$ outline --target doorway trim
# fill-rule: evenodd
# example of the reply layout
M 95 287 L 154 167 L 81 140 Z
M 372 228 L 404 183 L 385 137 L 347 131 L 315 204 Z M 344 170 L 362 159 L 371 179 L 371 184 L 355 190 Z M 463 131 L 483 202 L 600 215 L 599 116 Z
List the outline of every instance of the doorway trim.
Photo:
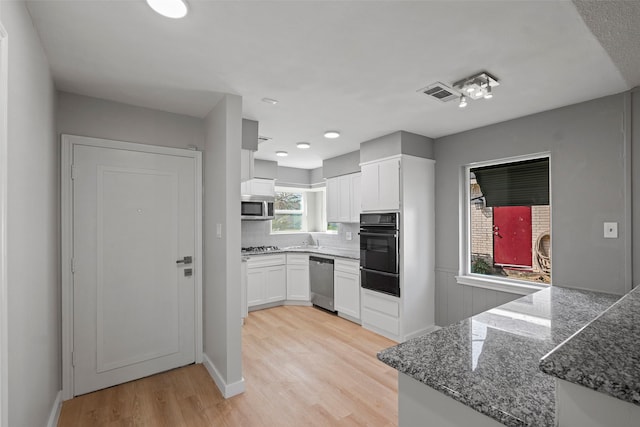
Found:
M 8 194 L 7 190 L 8 138 L 8 34 L 0 21 L 0 427 L 8 426 L 8 314 L 7 243 L 7 212 Z
M 73 243 L 73 197 L 72 174 L 74 146 L 88 146 L 167 155 L 192 158 L 196 160 L 195 194 L 196 229 L 194 261 L 195 295 L 195 363 L 202 363 L 203 355 L 202 272 L 203 267 L 202 232 L 202 197 L 203 193 L 202 178 L 202 152 L 193 150 L 167 147 L 63 134 L 61 138 L 61 247 L 62 298 L 62 400 L 74 398 L 73 342 L 73 282 L 72 265 Z

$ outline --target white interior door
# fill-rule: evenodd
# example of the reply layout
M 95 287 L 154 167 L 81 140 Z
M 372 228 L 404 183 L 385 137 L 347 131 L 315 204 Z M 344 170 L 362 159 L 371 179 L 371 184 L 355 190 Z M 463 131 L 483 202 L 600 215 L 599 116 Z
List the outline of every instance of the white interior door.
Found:
M 188 271 L 195 266 L 176 262 L 186 256 L 194 256 L 196 241 L 196 158 L 92 146 L 73 145 L 73 346 L 74 394 L 79 395 L 195 362 L 195 279 Z

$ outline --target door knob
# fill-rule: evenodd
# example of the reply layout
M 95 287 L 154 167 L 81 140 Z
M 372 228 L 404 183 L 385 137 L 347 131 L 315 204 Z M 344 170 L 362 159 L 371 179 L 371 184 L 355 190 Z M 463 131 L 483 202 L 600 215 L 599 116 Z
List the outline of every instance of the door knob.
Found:
M 176 261 L 176 264 L 182 264 L 187 265 L 192 264 L 192 256 L 184 256 L 183 259 L 180 259 Z

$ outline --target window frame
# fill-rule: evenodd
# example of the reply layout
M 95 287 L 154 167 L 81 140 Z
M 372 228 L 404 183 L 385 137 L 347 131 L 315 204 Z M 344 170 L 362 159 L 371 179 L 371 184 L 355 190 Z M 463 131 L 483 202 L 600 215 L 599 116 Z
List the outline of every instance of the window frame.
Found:
M 552 191 L 551 158 L 550 152 L 541 152 L 531 154 L 471 163 L 462 166 L 461 171 L 459 194 L 460 198 L 459 203 L 459 272 L 455 277 L 458 284 L 504 292 L 522 295 L 527 295 L 553 285 L 553 269 L 552 267 L 550 284 L 535 283 L 523 280 L 503 278 L 471 272 L 471 219 L 470 210 L 471 206 L 470 197 L 470 171 L 474 168 L 545 158 L 549 158 L 549 198 L 550 220 L 549 228 L 552 236 Z M 550 244 L 553 248 L 553 237 Z
M 302 196 L 301 201 L 302 209 L 296 210 L 283 210 L 274 208 L 274 221 L 276 215 L 293 215 L 298 214 L 302 215 L 301 230 L 293 230 L 273 231 L 273 219 L 270 223 L 270 234 L 289 234 L 308 233 L 308 223 L 307 218 L 308 212 L 307 193 L 306 189 L 291 187 L 279 187 L 275 189 L 275 193 L 286 193 L 301 194 Z
M 337 234 L 339 231 L 328 230 L 328 224 L 326 221 L 326 208 L 327 204 L 326 197 L 326 187 L 314 187 L 310 188 L 281 186 L 275 186 L 275 193 L 281 192 L 298 193 L 303 194 L 302 201 L 303 210 L 274 210 L 274 216 L 277 214 L 293 214 L 302 213 L 303 230 L 299 230 L 273 231 L 273 219 L 270 223 L 270 234 L 273 235 L 298 234 L 319 233 L 332 234 Z M 322 198 L 323 208 L 321 214 L 321 218 L 313 218 L 324 227 L 320 230 L 314 231 L 309 231 L 309 226 L 308 217 L 309 213 L 308 209 L 309 205 L 308 200 L 308 193 L 322 193 Z

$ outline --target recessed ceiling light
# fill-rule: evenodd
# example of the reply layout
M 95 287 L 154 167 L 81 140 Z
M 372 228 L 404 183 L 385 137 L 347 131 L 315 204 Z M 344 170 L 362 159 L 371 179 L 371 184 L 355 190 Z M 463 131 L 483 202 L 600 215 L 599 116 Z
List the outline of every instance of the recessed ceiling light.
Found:
M 302 149 L 307 149 L 311 147 L 310 143 L 306 142 L 299 142 L 296 144 L 297 148 Z
M 340 135 L 341 134 L 337 131 L 327 131 L 324 133 L 324 137 L 330 139 L 334 139 L 339 137 Z
M 276 151 L 276 156 L 280 157 L 284 157 L 288 156 L 288 152 L 284 151 Z
M 276 105 L 279 101 L 274 99 L 268 98 L 262 98 L 262 102 L 267 103 L 272 105 Z
M 186 2 L 183 0 L 146 0 L 148 5 L 157 13 L 166 17 L 176 19 L 182 18 L 187 15 L 188 9 Z

